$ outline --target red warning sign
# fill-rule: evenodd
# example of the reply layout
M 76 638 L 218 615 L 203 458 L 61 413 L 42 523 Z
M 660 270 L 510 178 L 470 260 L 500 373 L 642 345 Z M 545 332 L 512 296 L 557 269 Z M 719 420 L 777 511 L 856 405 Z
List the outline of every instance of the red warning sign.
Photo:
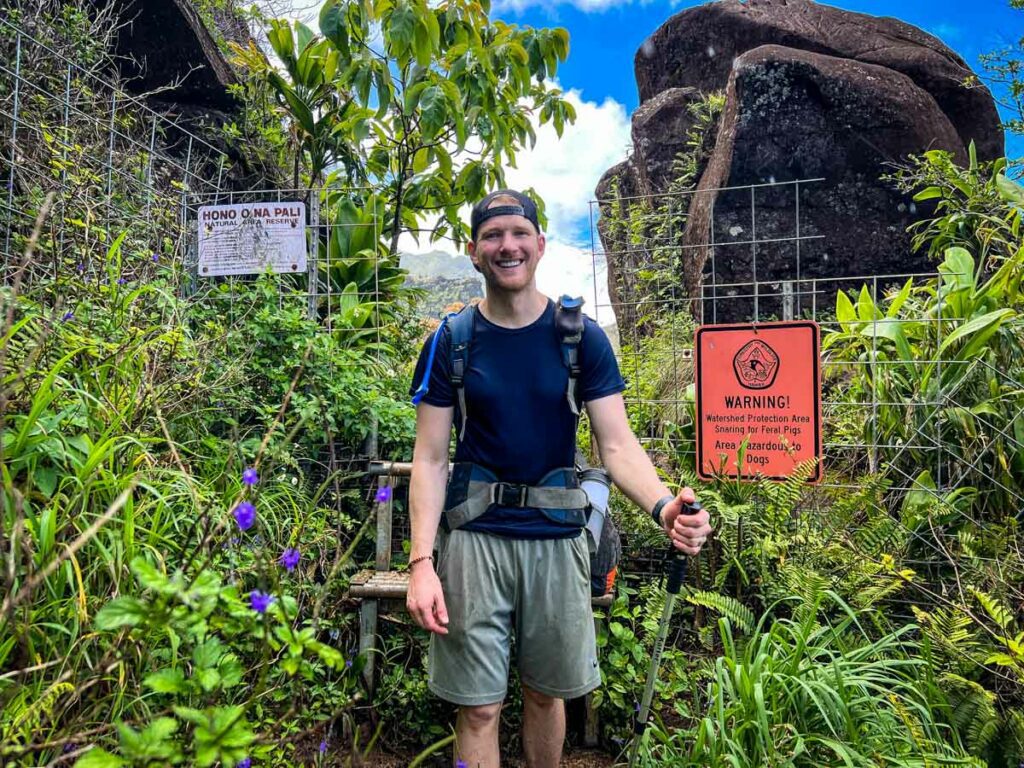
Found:
M 702 478 L 759 476 L 780 480 L 789 477 L 797 465 L 812 458 L 819 460 L 811 482 L 821 480 L 820 377 L 820 334 L 818 324 L 808 321 L 702 326 L 696 330 L 696 370 L 697 472 Z M 743 466 L 738 465 L 741 446 L 745 446 Z

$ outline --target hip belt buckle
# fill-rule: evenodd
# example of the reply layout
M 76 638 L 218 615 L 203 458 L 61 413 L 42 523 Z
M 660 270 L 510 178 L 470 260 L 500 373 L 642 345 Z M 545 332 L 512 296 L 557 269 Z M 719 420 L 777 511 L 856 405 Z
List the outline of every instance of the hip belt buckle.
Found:
M 491 504 L 497 504 L 501 506 L 520 507 L 525 507 L 527 499 L 528 486 L 511 483 L 498 482 L 492 486 L 491 499 Z

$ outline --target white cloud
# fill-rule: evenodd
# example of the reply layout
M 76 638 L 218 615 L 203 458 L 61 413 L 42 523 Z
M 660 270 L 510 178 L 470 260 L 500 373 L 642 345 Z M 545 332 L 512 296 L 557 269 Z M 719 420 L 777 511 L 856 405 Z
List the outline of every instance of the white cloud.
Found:
M 594 189 L 602 174 L 624 158 L 630 138 L 630 120 L 623 105 L 610 98 L 600 104 L 583 100 L 580 91 L 572 89 L 563 96 L 577 110 L 576 124 L 566 126 L 560 140 L 550 123 L 537 129 L 537 141 L 534 147 L 522 150 L 517 157 L 517 167 L 506 169 L 507 182 L 514 188 L 533 187 L 545 201 L 548 220 L 547 235 L 567 241 L 578 241 L 582 232 L 589 247 L 590 202 L 594 199 Z
M 591 203 L 597 183 L 604 171 L 623 159 L 630 136 L 630 121 L 623 105 L 607 97 L 601 104 L 584 100 L 579 90 L 571 90 L 564 96 L 576 108 L 577 120 L 573 125 L 567 125 L 560 140 L 551 124 L 536 128 L 537 140 L 534 147 L 521 149 L 517 157 L 517 167 L 506 169 L 506 180 L 512 188 L 533 187 L 546 203 L 548 247 L 537 273 L 538 288 L 553 298 L 565 293 L 586 298 L 586 312 L 604 325 L 613 321 L 607 291 L 607 269 L 602 256 L 593 256 L 591 238 Z M 411 236 L 402 234 L 400 249 L 408 253 L 422 253 L 437 249 L 453 254 L 457 252 L 450 241 L 444 240 L 431 244 L 423 237 L 418 246 Z M 468 205 L 462 213 L 468 218 Z M 597 289 L 595 300 L 595 276 Z

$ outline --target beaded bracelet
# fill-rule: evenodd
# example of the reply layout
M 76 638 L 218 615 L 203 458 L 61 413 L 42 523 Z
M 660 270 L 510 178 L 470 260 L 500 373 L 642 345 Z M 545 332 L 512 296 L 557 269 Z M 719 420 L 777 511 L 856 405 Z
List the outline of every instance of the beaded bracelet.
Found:
M 433 561 L 432 555 L 426 555 L 410 560 L 407 567 L 411 570 L 414 565 L 422 561 L 427 560 Z

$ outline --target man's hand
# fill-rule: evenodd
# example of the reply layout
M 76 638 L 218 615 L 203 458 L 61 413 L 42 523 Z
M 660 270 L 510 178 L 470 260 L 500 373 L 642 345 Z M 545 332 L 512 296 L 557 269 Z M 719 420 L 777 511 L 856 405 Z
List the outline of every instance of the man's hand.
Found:
M 441 583 L 429 560 L 424 560 L 414 565 L 411 570 L 407 594 L 407 608 L 417 624 L 428 631 L 440 634 L 447 634 L 448 615 L 446 609 Z
M 696 499 L 693 489 L 685 486 L 675 499 L 664 506 L 661 513 L 662 524 L 674 547 L 687 555 L 694 556 L 698 555 L 707 539 L 713 531 L 709 523 L 709 512 L 703 509 L 695 514 L 689 514 L 688 504 L 693 504 Z

